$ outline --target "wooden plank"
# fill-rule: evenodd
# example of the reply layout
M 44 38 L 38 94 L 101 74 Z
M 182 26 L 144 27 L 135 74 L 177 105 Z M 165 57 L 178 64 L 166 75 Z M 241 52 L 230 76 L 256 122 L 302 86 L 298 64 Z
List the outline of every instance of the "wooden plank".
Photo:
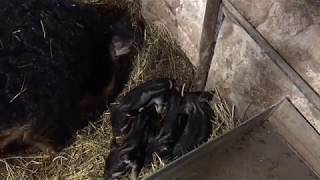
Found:
M 213 55 L 216 42 L 216 34 L 219 30 L 221 25 L 222 18 L 223 16 L 221 4 L 221 0 L 209 0 L 206 5 L 206 9 L 204 18 L 204 22 L 201 34 L 200 48 L 199 57 L 199 64 L 197 68 L 196 66 L 195 82 L 194 87 L 195 90 L 202 90 L 206 87 L 205 86 Z
M 203 180 L 280 180 L 320 180 L 312 171 L 290 148 L 273 129 L 269 121 L 265 121 L 262 125 L 257 125 L 251 130 L 241 134 L 230 142 L 225 142 L 215 149 L 196 159 L 183 166 L 176 169 L 171 173 L 159 179 L 184 180 L 192 180 L 196 179 Z
M 320 97 L 318 93 L 299 75 L 275 49 L 272 46 L 238 11 L 228 0 L 223 0 L 224 9 L 227 16 L 230 17 L 246 31 L 251 37 L 269 57 L 272 61 L 295 85 L 314 106 L 314 107 L 320 111 Z
M 196 149 L 188 153 L 169 164 L 162 169 L 158 172 L 144 179 L 149 180 L 155 180 L 170 179 L 170 176 L 180 169 L 184 169 L 182 168 L 188 166 L 193 163 L 192 162 L 209 154 L 213 151 L 217 152 L 225 147 L 231 143 L 237 140 L 246 132 L 248 132 L 256 127 L 269 118 L 273 111 L 277 106 L 275 105 L 264 112 L 258 115 L 247 121 L 241 125 L 237 128 L 222 136 L 212 141 L 210 141 L 200 146 Z
M 305 162 L 305 163 L 309 165 L 318 176 L 320 176 L 320 136 L 317 132 L 298 111 L 294 106 L 289 100 L 285 100 L 285 101 L 281 103 L 276 111 L 271 115 L 269 119 L 270 123 L 274 126 L 277 131 L 292 148 Z

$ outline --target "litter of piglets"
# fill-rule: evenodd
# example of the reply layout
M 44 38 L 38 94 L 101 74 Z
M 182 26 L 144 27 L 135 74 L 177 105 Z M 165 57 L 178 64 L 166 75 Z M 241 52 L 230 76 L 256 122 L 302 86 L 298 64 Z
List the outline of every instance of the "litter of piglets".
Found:
M 150 166 L 154 155 L 158 156 L 161 160 L 167 162 L 173 160 L 196 147 L 207 140 L 210 136 L 212 132 L 212 126 L 211 119 L 214 115 L 209 103 L 212 99 L 212 93 L 208 92 L 185 92 L 184 87 L 178 88 L 175 81 L 171 79 L 157 79 L 151 80 L 135 88 L 120 100 L 120 104 L 114 104 L 111 108 L 111 117 L 113 137 L 111 145 L 111 152 L 106 160 L 105 173 L 105 179 L 117 179 L 132 173 L 136 178 L 142 168 Z

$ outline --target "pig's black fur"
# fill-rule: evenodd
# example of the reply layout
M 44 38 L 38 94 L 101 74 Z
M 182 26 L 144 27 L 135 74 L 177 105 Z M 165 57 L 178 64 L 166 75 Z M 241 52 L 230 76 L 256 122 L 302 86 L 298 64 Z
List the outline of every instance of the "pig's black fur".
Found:
M 181 110 L 181 114 L 186 118 L 185 120 L 186 124 L 184 128 L 181 136 L 175 145 L 173 152 L 174 156 L 178 157 L 191 150 L 200 144 L 206 141 L 209 137 L 212 132 L 212 125 L 211 120 L 213 116 L 213 111 L 208 103 L 212 100 L 212 95 L 209 93 L 203 92 L 192 92 L 190 93 L 186 93 L 181 104 L 180 103 Z
M 119 18 L 107 12 L 100 13 L 96 8 L 78 4 L 68 0 L 1 0 L 0 5 L 0 136 L 0 150 L 4 149 L 8 144 L 19 141 L 32 144 L 33 141 L 43 141 L 48 144 L 55 145 L 62 145 L 68 140 L 74 131 L 86 125 L 88 119 L 86 115 L 92 112 L 85 109 L 93 105 L 103 106 L 107 98 L 114 98 L 113 90 L 119 91 L 116 86 L 118 78 L 125 82 L 125 78 L 114 77 L 116 72 L 125 71 L 128 75 L 128 71 L 131 61 L 118 56 L 116 60 L 126 61 L 128 62 L 114 62 L 112 43 L 114 37 L 130 38 L 131 30 L 127 28 L 128 22 L 119 22 Z M 25 131 L 20 138 L 9 138 L 19 136 L 18 131 L 22 126 Z M 127 65 L 121 69 L 121 63 Z
M 212 132 L 212 126 L 211 121 L 213 113 L 209 103 L 212 99 L 212 94 L 207 92 L 185 92 L 183 96 L 177 90 L 178 88 L 170 86 L 165 86 L 165 82 L 163 79 L 150 81 L 137 87 L 121 100 L 119 105 L 115 106 L 112 112 L 112 125 L 117 131 L 113 131 L 115 136 L 122 135 L 126 135 L 122 148 L 117 148 L 111 152 L 106 162 L 105 179 L 117 179 L 122 177 L 127 173 L 133 171 L 138 175 L 142 166 L 148 167 L 153 160 L 154 154 L 161 158 L 162 161 L 168 162 L 182 155 L 193 148 L 207 140 Z M 165 107 L 165 111 L 155 111 L 160 102 Z M 141 117 L 148 117 L 145 123 L 141 123 Z M 126 163 L 125 162 L 135 162 L 133 166 Z M 147 111 L 151 108 L 154 111 Z
M 162 104 L 165 103 L 168 94 L 170 95 L 171 91 L 173 91 L 175 87 L 176 82 L 171 79 L 158 79 L 156 80 L 151 80 L 142 84 L 131 91 L 122 99 L 119 105 L 114 105 L 111 109 L 111 118 L 113 130 L 113 134 L 116 135 L 125 134 L 129 131 L 131 126 L 134 121 L 134 117 L 141 111 L 151 106 L 155 106 L 159 107 L 164 105 Z

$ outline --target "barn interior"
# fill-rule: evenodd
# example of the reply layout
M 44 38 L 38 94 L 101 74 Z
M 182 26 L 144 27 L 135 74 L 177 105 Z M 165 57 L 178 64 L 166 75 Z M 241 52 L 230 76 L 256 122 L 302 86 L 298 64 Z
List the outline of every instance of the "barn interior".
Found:
M 132 67 L 127 81 L 120 85 L 124 87 L 115 99 L 115 102 L 135 87 L 148 80 L 159 78 L 174 78 L 181 87 L 185 83 L 186 89 L 203 90 L 215 90 L 215 97 L 211 104 L 214 114 L 212 123 L 213 131 L 210 140 L 172 162 L 164 162 L 156 156 L 151 168 L 143 169 L 138 179 L 311 179 L 319 179 L 320 169 L 320 108 L 319 85 L 320 33 L 320 1 L 316 0 L 291 1 L 277 0 L 260 1 L 256 0 L 201 0 L 197 1 L 187 0 L 139 0 L 77 0 L 86 5 L 94 6 L 103 11 L 110 11 L 126 15 L 130 19 L 131 25 L 135 30 L 134 37 L 143 36 L 136 43 Z M 104 179 L 105 158 L 110 153 L 111 135 L 110 112 L 107 107 L 103 107 L 105 111 L 94 115 L 86 127 L 77 130 L 70 143 L 54 156 L 38 152 L 4 157 L 0 159 L 0 179 Z M 3 77 L 0 72 L 0 89 Z M 128 175 L 127 179 L 137 179 Z

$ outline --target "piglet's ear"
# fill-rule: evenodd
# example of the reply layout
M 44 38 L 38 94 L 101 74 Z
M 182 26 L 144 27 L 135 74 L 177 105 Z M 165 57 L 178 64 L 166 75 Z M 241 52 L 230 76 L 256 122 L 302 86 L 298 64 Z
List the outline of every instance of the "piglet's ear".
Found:
M 205 101 L 209 102 L 210 101 L 213 99 L 213 93 L 211 92 L 202 92 L 199 97 L 200 101 Z
M 111 141 L 111 149 L 115 149 L 119 147 L 119 144 L 117 142 L 115 137 L 113 137 Z

